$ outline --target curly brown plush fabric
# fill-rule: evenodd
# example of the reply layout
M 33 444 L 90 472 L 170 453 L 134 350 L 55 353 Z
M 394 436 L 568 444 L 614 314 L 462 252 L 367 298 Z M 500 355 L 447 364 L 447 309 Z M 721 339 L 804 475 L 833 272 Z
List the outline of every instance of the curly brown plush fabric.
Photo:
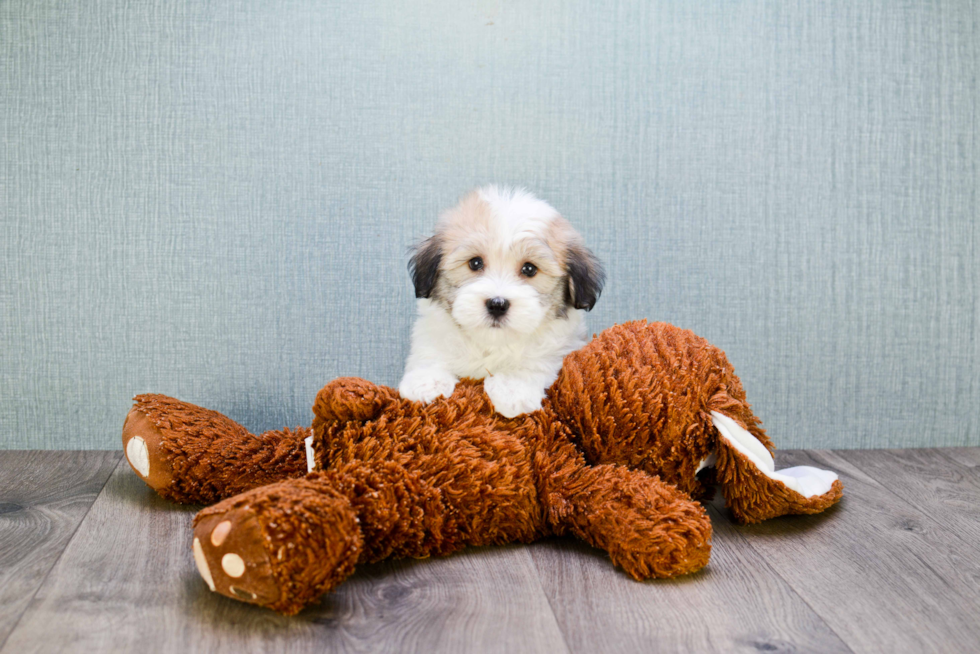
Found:
M 314 402 L 313 445 L 315 471 L 305 476 L 304 430 L 276 432 L 257 438 L 224 416 L 161 396 L 140 396 L 123 432 L 126 451 L 136 469 L 143 454 L 131 441 L 138 436 L 147 445 L 149 471 L 142 476 L 163 495 L 182 501 L 204 502 L 242 492 L 202 511 L 195 520 L 194 552 L 200 571 L 213 590 L 291 615 L 343 581 L 359 563 L 391 557 L 445 555 L 467 546 L 531 541 L 546 535 L 572 535 L 608 552 L 611 560 L 636 579 L 673 576 L 696 571 L 708 563 L 712 525 L 695 498 L 708 495 L 711 476 L 695 472 L 708 455 L 717 455 L 717 480 L 737 520 L 752 521 L 778 515 L 822 510 L 840 499 L 840 482 L 823 495 L 805 498 L 761 470 L 713 425 L 712 412 L 724 413 L 771 452 L 772 446 L 746 402 L 744 391 L 723 353 L 692 333 L 661 323 L 634 322 L 608 329 L 581 350 L 568 356 L 540 411 L 510 419 L 496 414 L 480 382 L 462 380 L 452 395 L 425 405 L 402 399 L 395 390 L 354 378 L 340 378 L 323 387 Z M 170 472 L 164 482 L 150 480 L 158 468 Z
M 784 515 L 795 514 L 813 514 L 822 512 L 840 500 L 843 494 L 843 484 L 838 480 L 833 482 L 829 491 L 816 497 L 805 498 L 782 485 L 769 479 L 747 460 L 745 455 L 722 443 L 719 448 L 716 475 L 726 500 L 726 504 L 736 519 L 743 524 L 749 524 Z
M 255 436 L 237 423 L 219 413 L 162 395 L 146 394 L 137 396 L 123 427 L 123 440 L 128 456 L 132 447 L 129 442 L 135 437 L 141 437 L 153 472 L 146 480 L 162 497 L 178 503 L 208 504 L 269 483 L 305 474 L 307 467 L 303 440 L 311 433 L 309 428 L 274 430 Z
M 655 475 L 697 498 L 710 492 L 695 476 L 696 465 L 716 449 L 717 437 L 709 412 L 722 411 L 739 422 L 771 451 L 775 449 L 749 408 L 741 383 L 723 352 L 697 335 L 665 323 L 634 321 L 609 329 L 584 348 L 569 355 L 549 393 L 558 417 L 567 423 L 587 458 L 594 463 L 617 463 Z

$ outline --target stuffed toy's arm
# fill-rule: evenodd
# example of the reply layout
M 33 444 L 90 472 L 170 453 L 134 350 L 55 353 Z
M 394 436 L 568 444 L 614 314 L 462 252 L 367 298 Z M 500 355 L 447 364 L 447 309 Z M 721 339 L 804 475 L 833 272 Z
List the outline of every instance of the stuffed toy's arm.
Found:
M 318 392 L 313 408 L 315 416 L 314 426 L 332 421 L 336 422 L 367 421 L 379 416 L 388 407 L 402 400 L 397 392 L 390 388 L 378 385 L 357 377 L 340 377 L 327 384 Z
M 648 474 L 617 465 L 600 465 L 592 467 L 586 466 L 566 480 L 558 492 L 560 497 L 557 504 L 564 508 L 553 514 L 555 533 L 570 533 L 594 546 L 607 551 L 613 563 L 621 567 L 635 579 L 666 578 L 697 571 L 708 563 L 711 546 L 711 523 L 704 509 L 686 494 Z

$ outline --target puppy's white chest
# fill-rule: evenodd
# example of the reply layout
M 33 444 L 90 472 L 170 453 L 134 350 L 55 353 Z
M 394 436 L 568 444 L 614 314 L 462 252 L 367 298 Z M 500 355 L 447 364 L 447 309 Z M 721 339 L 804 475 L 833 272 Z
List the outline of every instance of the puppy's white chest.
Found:
M 457 374 L 462 377 L 481 379 L 487 376 L 517 369 L 525 357 L 525 346 L 521 344 L 502 344 L 488 345 L 469 342 L 464 344 L 463 351 L 449 363 L 458 370 Z

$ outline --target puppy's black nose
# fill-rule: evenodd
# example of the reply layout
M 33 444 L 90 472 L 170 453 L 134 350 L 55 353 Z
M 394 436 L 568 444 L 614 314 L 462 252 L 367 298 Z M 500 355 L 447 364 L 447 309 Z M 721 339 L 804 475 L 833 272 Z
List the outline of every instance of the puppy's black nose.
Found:
M 495 297 L 486 301 L 486 304 L 489 314 L 495 318 L 499 318 L 503 316 L 508 309 L 510 304 L 507 299 L 500 297 Z

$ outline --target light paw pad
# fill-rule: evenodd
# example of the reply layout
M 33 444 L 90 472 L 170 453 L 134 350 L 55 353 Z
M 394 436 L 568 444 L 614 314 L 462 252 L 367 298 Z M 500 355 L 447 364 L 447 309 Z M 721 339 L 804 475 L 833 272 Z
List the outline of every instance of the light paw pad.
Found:
M 144 478 L 148 478 L 150 471 L 150 466 L 149 455 L 145 440 L 140 436 L 135 436 L 129 440 L 126 446 L 126 453 L 127 459 L 134 470 Z
M 231 529 L 232 525 L 231 521 L 225 520 L 218 524 L 211 533 L 210 541 L 216 547 L 220 547 L 227 537 Z
M 193 542 L 193 552 L 196 565 L 199 573 L 207 584 L 211 591 L 215 591 L 215 585 L 209 568 L 199 539 L 195 538 Z
M 224 572 L 229 576 L 235 578 L 241 578 L 245 572 L 245 564 L 242 558 L 238 555 L 234 553 L 228 553 L 223 556 L 221 562 L 221 566 Z

